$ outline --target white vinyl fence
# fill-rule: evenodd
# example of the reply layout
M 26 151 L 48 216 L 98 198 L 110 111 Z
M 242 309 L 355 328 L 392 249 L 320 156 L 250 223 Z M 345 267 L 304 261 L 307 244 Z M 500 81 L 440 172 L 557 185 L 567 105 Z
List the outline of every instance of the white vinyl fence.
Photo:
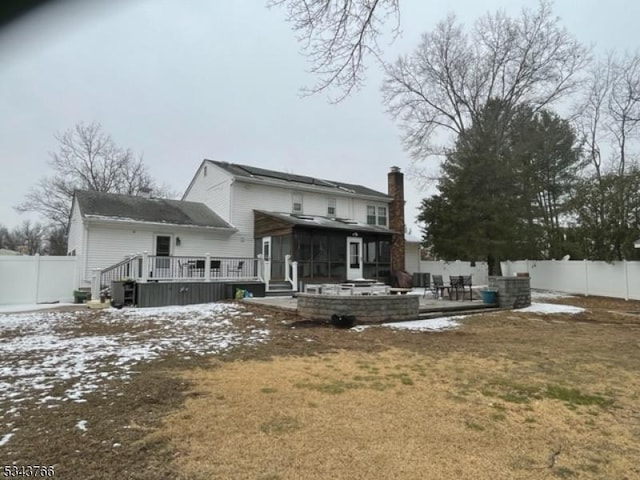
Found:
M 432 278 L 434 274 L 442 275 L 445 282 L 449 282 L 449 276 L 472 275 L 472 285 L 488 285 L 488 266 L 486 262 L 475 262 L 475 266 L 472 266 L 470 262 L 457 260 L 449 262 L 443 261 L 426 261 L 422 260 L 420 263 L 420 272 L 426 273 L 430 273 Z
M 501 262 L 502 274 L 508 276 L 523 272 L 529 273 L 532 288 L 557 291 L 571 294 L 594 295 L 628 299 L 640 300 L 640 261 L 621 261 L 609 263 L 602 261 L 562 260 L 548 260 L 540 261 L 523 260 Z
M 77 271 L 76 264 L 78 257 L 56 256 L 0 256 L 0 305 L 13 305 L 58 302 L 73 302 L 73 292 L 77 284 Z

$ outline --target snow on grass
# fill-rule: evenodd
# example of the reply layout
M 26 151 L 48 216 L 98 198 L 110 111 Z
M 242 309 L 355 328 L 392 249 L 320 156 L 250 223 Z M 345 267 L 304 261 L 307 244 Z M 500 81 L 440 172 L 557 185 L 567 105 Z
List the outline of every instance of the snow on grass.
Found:
M 353 327 L 351 330 L 358 332 L 368 328 L 383 327 L 398 329 L 420 331 L 439 331 L 456 328 L 460 326 L 460 323 L 455 320 L 465 318 L 465 316 L 453 316 L 451 317 L 440 317 L 432 319 L 418 320 L 398 322 L 394 322 L 377 325 L 365 325 Z
M 0 446 L 5 446 L 3 445 L 7 444 L 10 439 L 14 434 L 13 433 L 9 433 L 4 435 L 0 438 Z
M 399 322 L 382 324 L 382 326 L 397 329 L 403 329 L 421 331 L 439 331 L 456 328 L 460 326 L 460 323 L 455 320 L 465 318 L 464 316 L 454 316 L 452 317 L 442 317 L 430 319 L 410 321 Z
M 219 353 L 238 345 L 252 345 L 268 340 L 269 332 L 262 324 L 264 319 L 256 317 L 238 304 L 210 304 L 159 308 L 69 312 L 37 312 L 0 315 L 0 437 L 6 444 L 11 435 L 2 436 L 3 422 L 9 428 L 11 418 L 20 415 L 20 403 L 33 401 L 49 408 L 54 407 L 62 402 L 85 402 L 87 393 L 99 390 L 110 380 L 128 380 L 137 364 L 156 359 L 168 354 L 178 354 L 184 358 Z
M 76 427 L 77 428 L 80 430 L 85 431 L 87 431 L 87 421 L 85 420 L 81 420 L 77 422 Z
M 534 302 L 528 307 L 522 309 L 516 310 L 519 312 L 533 313 L 548 314 L 577 314 L 586 310 L 583 308 L 574 306 L 557 304 L 539 303 Z
M 572 297 L 572 295 L 564 293 L 551 291 L 537 290 L 531 290 L 531 299 L 555 299 L 568 298 Z

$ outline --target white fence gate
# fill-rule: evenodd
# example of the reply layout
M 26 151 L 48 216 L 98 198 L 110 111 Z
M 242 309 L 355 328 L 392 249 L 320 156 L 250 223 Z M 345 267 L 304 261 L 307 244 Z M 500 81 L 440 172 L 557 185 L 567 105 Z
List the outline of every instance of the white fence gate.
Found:
M 73 302 L 73 292 L 77 285 L 77 271 L 76 264 L 78 257 L 56 256 L 0 256 L 0 305 L 13 305 L 58 302 Z
M 578 260 L 541 260 L 535 261 L 524 260 L 502 262 L 501 266 L 503 275 L 514 275 L 521 271 L 529 273 L 532 288 L 557 291 L 571 294 L 594 295 L 628 299 L 640 300 L 640 261 L 621 261 L 613 262 Z

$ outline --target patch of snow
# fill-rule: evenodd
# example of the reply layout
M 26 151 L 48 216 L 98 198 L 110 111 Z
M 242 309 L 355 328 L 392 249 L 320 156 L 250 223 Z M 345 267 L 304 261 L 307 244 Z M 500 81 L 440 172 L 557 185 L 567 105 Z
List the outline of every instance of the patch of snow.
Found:
M 77 422 L 76 427 L 77 428 L 83 431 L 87 431 L 87 426 L 86 428 L 87 422 L 86 420 L 81 420 Z
M 60 311 L 0 314 L 0 420 L 0 427 L 20 415 L 21 405 L 28 400 L 52 408 L 64 402 L 86 402 L 86 394 L 98 391 L 106 392 L 106 383 L 111 380 L 128 381 L 135 372 L 135 366 L 173 353 L 188 358 L 219 353 L 239 345 L 254 345 L 268 340 L 270 333 L 263 323 L 264 319 L 257 321 L 241 305 L 213 303 L 209 304 L 157 308 L 67 312 Z M 62 384 L 67 389 L 59 395 L 52 395 Z M 5 435 L 4 443 L 10 438 Z
M 554 299 L 569 298 L 573 296 L 571 295 L 559 292 L 539 290 L 531 290 L 531 299 Z
M 354 327 L 350 330 L 357 332 L 360 332 L 368 328 L 375 328 L 382 327 L 420 331 L 439 331 L 456 328 L 460 326 L 460 323 L 455 320 L 457 320 L 465 318 L 465 316 L 453 316 L 451 317 L 440 317 L 432 319 L 385 323 L 378 326 L 370 325 L 363 325 Z
M 573 306 L 567 305 L 553 304 L 543 303 L 533 303 L 528 307 L 516 310 L 519 312 L 533 313 L 548 314 L 576 314 L 585 311 L 585 309 L 580 307 Z
M 10 434 L 6 434 L 1 438 L 0 439 L 0 446 L 5 446 L 3 445 L 7 444 L 10 439 L 14 434 L 12 433 L 8 433 Z
M 460 323 L 455 320 L 465 318 L 465 316 L 454 316 L 452 317 L 442 317 L 431 319 L 420 320 L 390 323 L 382 324 L 382 326 L 397 329 L 403 329 L 421 331 L 439 331 L 456 328 L 460 326 Z

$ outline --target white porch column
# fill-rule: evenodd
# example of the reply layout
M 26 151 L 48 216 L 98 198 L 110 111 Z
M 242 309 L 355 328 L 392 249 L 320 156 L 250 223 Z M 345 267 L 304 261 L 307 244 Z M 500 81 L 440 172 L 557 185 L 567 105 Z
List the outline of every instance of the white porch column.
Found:
M 148 281 L 149 269 L 149 255 L 147 251 L 142 252 L 142 271 L 140 277 L 140 282 L 145 283 Z
M 91 292 L 91 299 L 96 300 L 100 298 L 100 283 L 101 269 L 97 268 L 92 269 Z
M 299 262 L 296 261 L 292 262 L 292 273 L 293 271 L 292 278 L 291 282 L 292 284 L 292 290 L 297 292 L 298 290 L 298 263 Z
M 206 282 L 210 282 L 211 280 L 211 268 L 210 270 L 211 262 L 211 254 L 209 253 L 205 253 L 205 262 L 204 281 Z
M 287 254 L 285 256 L 285 280 L 291 282 L 292 282 L 292 277 L 290 273 L 291 261 L 291 255 Z
M 258 279 L 260 282 L 264 283 L 264 258 L 262 254 L 258 254 L 257 257 L 257 275 Z

